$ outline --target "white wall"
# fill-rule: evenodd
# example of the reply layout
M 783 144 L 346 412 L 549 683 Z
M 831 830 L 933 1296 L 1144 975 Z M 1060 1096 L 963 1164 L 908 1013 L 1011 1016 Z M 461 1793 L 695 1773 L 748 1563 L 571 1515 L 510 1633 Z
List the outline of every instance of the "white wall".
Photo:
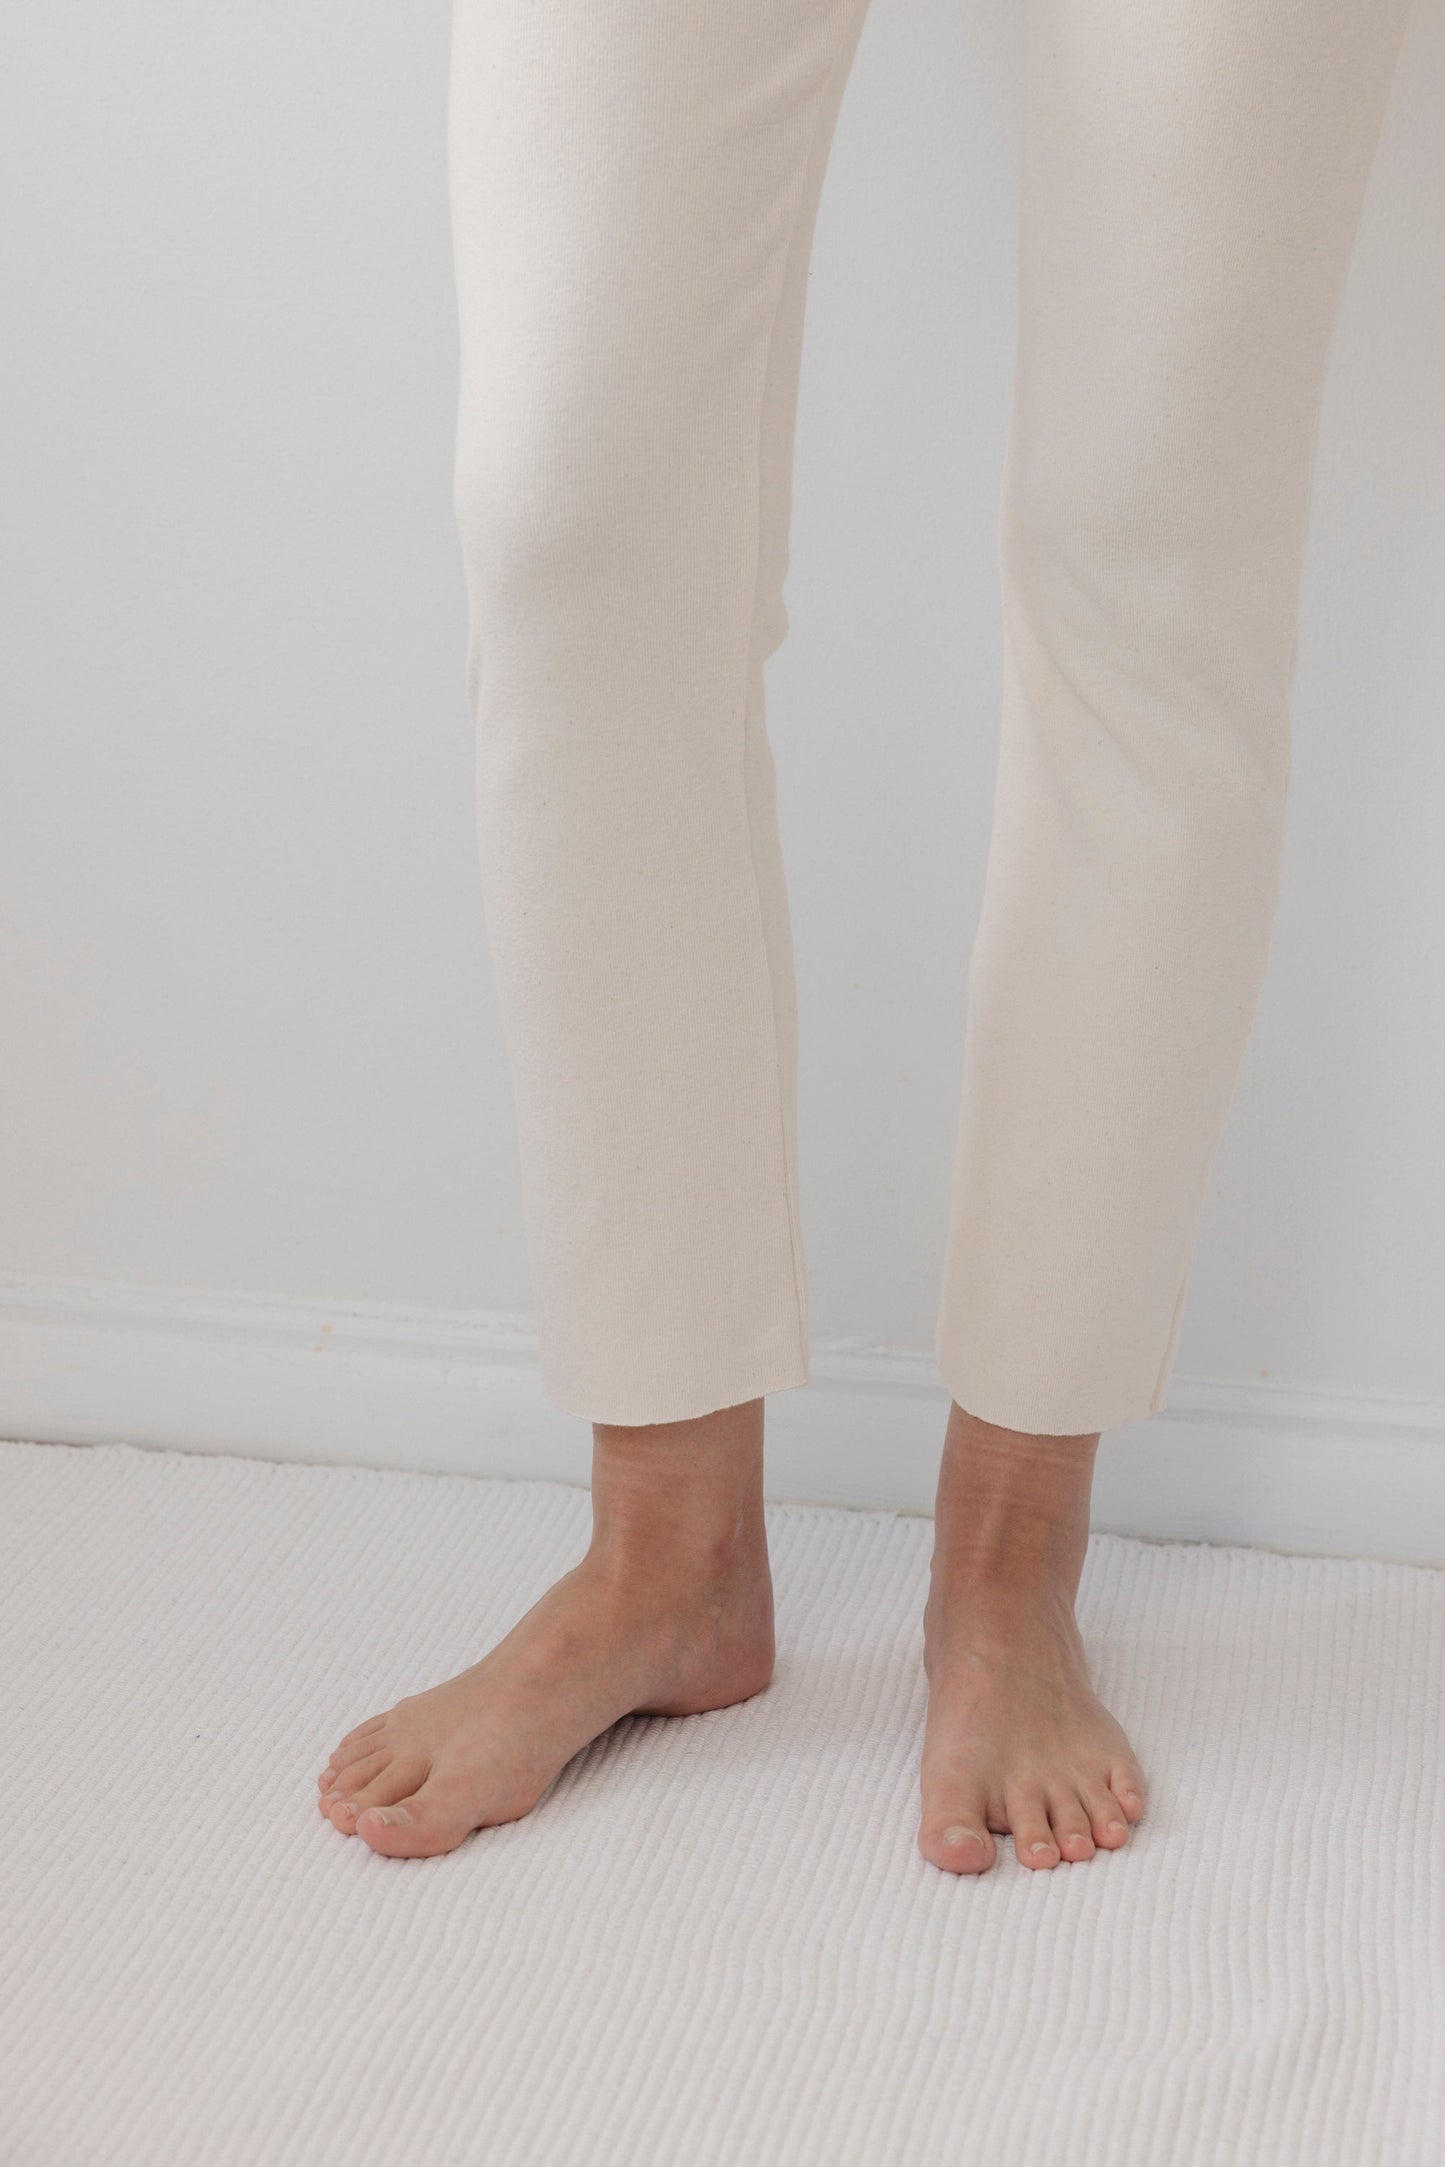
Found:
M 58 0 L 11 14 L 0 114 L 9 339 L 3 357 L 6 786 L 0 808 L 0 1268 L 21 1306 L 140 1284 L 431 1314 L 528 1311 L 509 1086 L 478 898 L 463 671 L 464 603 L 449 493 L 455 370 L 444 142 L 447 9 L 259 0 L 245 10 Z M 1015 0 L 875 0 L 843 109 L 818 233 L 800 425 L 789 640 L 769 672 L 801 979 L 804 1200 L 815 1333 L 906 1350 L 931 1346 L 963 1019 L 963 975 L 982 870 L 1000 670 L 994 528 L 1013 339 Z M 1259 1023 L 1216 1168 L 1179 1357 L 1180 1376 L 1445 1406 L 1445 850 L 1445 131 L 1445 0 L 1418 0 L 1339 330 L 1323 427 L 1301 640 L 1287 889 Z M 69 1435 L 60 1370 L 39 1363 L 0 1426 Z

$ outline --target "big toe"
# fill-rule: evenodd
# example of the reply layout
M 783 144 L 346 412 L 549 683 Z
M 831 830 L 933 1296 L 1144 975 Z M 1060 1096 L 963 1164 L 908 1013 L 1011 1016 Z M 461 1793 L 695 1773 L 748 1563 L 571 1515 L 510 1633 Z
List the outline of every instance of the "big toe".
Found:
M 355 1831 L 373 1850 L 391 1857 L 422 1857 L 438 1855 L 456 1848 L 473 1831 L 474 1821 L 449 1800 L 440 1787 L 429 1782 L 390 1803 L 367 1806 L 356 1818 Z
M 978 1874 L 993 1866 L 998 1851 L 988 1827 L 985 1802 L 981 1797 L 951 1798 L 941 1810 L 925 1811 L 918 1839 L 920 1853 L 927 1861 L 942 1870 L 956 1874 Z

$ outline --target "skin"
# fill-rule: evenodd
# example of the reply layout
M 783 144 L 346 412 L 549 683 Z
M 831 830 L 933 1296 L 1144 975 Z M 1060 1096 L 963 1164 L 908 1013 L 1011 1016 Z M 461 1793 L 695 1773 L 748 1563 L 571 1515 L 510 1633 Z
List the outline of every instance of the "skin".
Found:
M 571 1757 L 628 1712 L 681 1715 L 732 1705 L 765 1689 L 775 1665 L 773 1605 L 763 1508 L 763 1401 L 757 1400 L 684 1423 L 628 1428 L 594 1425 L 593 1532 L 587 1552 L 477 1665 L 349 1731 L 318 1778 L 319 1808 L 336 1829 L 391 1857 L 424 1857 L 452 1850 L 475 1829 L 519 1818 L 533 1808 Z M 1037 1871 L 1120 1847 L 1145 1808 L 1144 1779 L 1122 1730 L 1093 1693 L 1073 1607 L 1086 1547 L 1096 1437 L 1035 1437 L 982 1422 L 953 1405 L 941 1462 L 924 1644 L 929 1703 L 922 1764 L 919 1851 L 934 1866 L 957 1875 L 987 1871 L 998 1857 L 997 1834 L 1010 1833 L 1019 1862 Z
M 1143 1775 L 1123 1730 L 1093 1692 L 1074 1606 L 1088 1541 L 1089 1505 L 1098 1436 L 1033 1436 L 980 1422 L 955 1406 L 951 1409 L 935 1505 L 935 1539 L 924 1635 L 929 1701 L 922 1762 L 919 1849 L 932 1864 L 954 1873 L 985 1872 L 997 1859 L 996 1834 L 1009 1833 L 1019 1862 L 1035 1870 L 1081 1862 L 1123 1845 L 1146 1804 Z

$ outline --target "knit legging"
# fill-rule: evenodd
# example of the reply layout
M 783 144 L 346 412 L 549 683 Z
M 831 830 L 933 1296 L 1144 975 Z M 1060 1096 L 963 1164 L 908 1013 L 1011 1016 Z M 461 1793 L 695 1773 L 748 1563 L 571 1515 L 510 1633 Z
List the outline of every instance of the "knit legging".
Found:
M 868 0 L 455 0 L 450 155 L 462 353 L 456 500 L 470 599 L 483 899 L 514 1077 L 545 1390 L 566 1409 L 611 1424 L 685 1419 L 806 1380 L 808 1312 L 796 1182 L 794 965 L 764 709 L 764 661 L 784 637 L 792 458 L 808 263 L 826 161 Z M 936 1350 L 944 1382 L 963 1408 L 1015 1429 L 1073 1434 L 1124 1423 L 1163 1403 L 1205 1182 L 1256 1006 L 1274 914 L 1289 763 L 1289 701 L 1318 414 L 1332 332 L 1409 0 L 1025 0 L 1019 346 L 999 527 L 1006 667 L 993 832 L 969 987 L 961 1108 Z

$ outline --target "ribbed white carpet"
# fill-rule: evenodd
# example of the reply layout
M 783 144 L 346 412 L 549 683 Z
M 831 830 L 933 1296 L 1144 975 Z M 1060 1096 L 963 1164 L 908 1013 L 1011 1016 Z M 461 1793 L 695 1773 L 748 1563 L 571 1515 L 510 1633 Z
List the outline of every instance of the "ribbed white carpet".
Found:
M 0 1641 L 5 1669 L 5 1813 L 0 1855 L 0 2158 L 7 2167 L 939 2167 L 1435 2167 L 1445 2156 L 1445 1573 L 1098 1538 L 1087 1569 L 1085 1623 L 1103 1684 L 1153 1777 L 1153 1814 L 1123 1853 L 1033 1876 L 1005 1853 L 987 1878 L 956 1882 L 923 1865 L 913 1849 L 920 1612 L 930 1531 L 920 1520 L 791 1506 L 771 1513 L 784 1655 L 774 1687 L 751 1705 L 698 1718 L 631 1720 L 572 1765 L 534 1815 L 435 1861 L 387 1862 L 334 1833 L 314 1810 L 314 1777 L 342 1730 L 475 1657 L 582 1547 L 586 1499 L 565 1487 L 299 1467 L 132 1450 L 0 1446 Z

